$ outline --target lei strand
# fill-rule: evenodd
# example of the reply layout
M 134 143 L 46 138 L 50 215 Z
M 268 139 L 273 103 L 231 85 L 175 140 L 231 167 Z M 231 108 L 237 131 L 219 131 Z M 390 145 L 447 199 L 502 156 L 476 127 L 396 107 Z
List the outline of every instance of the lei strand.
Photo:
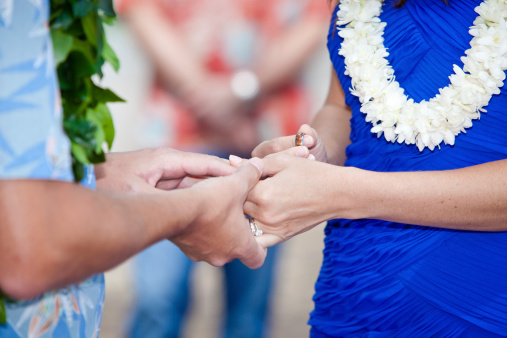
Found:
M 505 79 L 505 72 L 507 68 L 507 31 L 506 27 L 507 11 L 506 0 L 486 0 L 474 9 L 478 15 L 469 31 L 472 38 L 469 49 L 465 51 L 466 56 L 461 58 L 464 68 L 454 65 L 454 74 L 449 76 L 450 85 L 440 89 L 438 94 L 432 99 L 418 103 L 404 94 L 404 90 L 395 79 L 394 71 L 386 58 L 389 54 L 383 43 L 383 35 L 386 24 L 379 19 L 382 8 L 382 0 L 341 0 L 339 6 L 337 24 L 340 36 L 344 39 L 339 54 L 345 57 L 345 74 L 350 76 L 352 81 L 351 93 L 359 98 L 361 105 L 361 112 L 366 114 L 365 120 L 373 125 L 371 131 L 379 137 L 383 134 L 387 141 L 417 145 L 420 152 L 427 148 L 431 150 L 443 143 L 453 145 L 456 136 L 472 126 L 472 120 L 478 119 L 493 95 L 498 95 Z

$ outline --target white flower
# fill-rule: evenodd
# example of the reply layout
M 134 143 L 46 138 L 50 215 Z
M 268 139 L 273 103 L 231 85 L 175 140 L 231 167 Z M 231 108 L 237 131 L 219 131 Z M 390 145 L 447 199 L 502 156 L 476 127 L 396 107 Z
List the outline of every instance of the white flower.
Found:
M 462 59 L 463 69 L 454 64 L 454 73 L 449 77 L 451 84 L 439 90 L 439 94 L 428 101 L 423 101 L 417 104 L 405 95 L 404 91 L 394 79 L 394 72 L 387 60 L 388 53 L 383 44 L 383 33 L 386 24 L 380 21 L 379 17 L 383 2 L 379 0 L 340 0 L 337 24 L 340 36 L 344 39 L 339 54 L 345 57 L 345 74 L 350 76 L 352 85 L 351 93 L 359 98 L 362 105 L 361 112 L 365 114 L 365 120 L 373 125 L 371 132 L 384 137 L 387 141 L 410 144 L 416 144 L 420 151 L 427 147 L 431 150 L 443 143 L 454 145 L 455 136 L 472 126 L 472 120 L 478 119 L 493 95 L 499 94 L 504 81 L 507 68 L 507 0 L 487 0 L 474 10 L 479 14 L 469 32 L 472 37 L 469 48 Z

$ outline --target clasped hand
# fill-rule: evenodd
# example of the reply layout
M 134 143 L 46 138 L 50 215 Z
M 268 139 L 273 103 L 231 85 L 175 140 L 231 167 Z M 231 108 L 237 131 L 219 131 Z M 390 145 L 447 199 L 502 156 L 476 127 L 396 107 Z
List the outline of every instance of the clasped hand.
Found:
M 264 235 L 257 238 L 258 242 L 264 247 L 268 247 L 284 241 L 298 234 L 308 230 L 333 216 L 322 207 L 322 195 L 326 193 L 329 188 L 326 184 L 333 175 L 332 166 L 328 165 L 325 147 L 314 129 L 307 125 L 303 125 L 298 132 L 305 134 L 303 146 L 295 147 L 295 135 L 277 138 L 261 143 L 251 154 L 264 159 L 264 169 L 262 178 L 256 186 L 250 190 L 244 205 L 244 212 L 255 218 L 259 227 L 264 231 Z M 232 156 L 230 160 L 232 166 L 239 166 L 244 161 Z
M 213 156 L 182 152 L 167 148 L 158 148 L 124 153 L 108 154 L 106 163 L 96 166 L 97 188 L 108 193 L 157 194 L 163 203 L 177 203 L 184 216 L 180 219 L 167 220 L 167 228 L 161 231 L 191 259 L 206 261 L 215 266 L 220 266 L 238 257 L 249 268 L 258 268 L 263 264 L 267 250 L 257 242 L 251 232 L 249 224 L 243 212 L 243 205 L 248 192 L 259 180 L 264 165 L 261 159 L 252 159 L 237 169 L 229 165 L 227 161 Z M 169 202 L 164 200 L 169 194 L 178 194 Z
M 108 154 L 106 163 L 96 166 L 97 186 L 99 190 L 115 193 L 144 194 L 158 194 L 162 200 L 169 194 L 179 194 L 171 203 L 185 201 L 181 206 L 184 210 L 182 219 L 167 221 L 166 237 L 174 243 L 191 259 L 206 261 L 215 266 L 220 266 L 237 258 L 251 268 L 258 268 L 263 264 L 268 247 L 277 244 L 326 220 L 329 215 L 319 210 L 319 196 L 326 188 L 326 175 L 330 175 L 329 166 L 323 163 L 327 161 L 325 149 L 316 132 L 305 124 L 299 131 L 305 133 L 304 146 L 294 147 L 294 136 L 283 137 L 262 143 L 253 152 L 254 156 L 263 157 L 263 161 L 255 157 L 247 161 L 232 156 L 230 162 L 213 156 L 182 152 L 167 148 L 147 149 L 133 152 Z M 258 237 L 252 235 L 245 213 L 255 218 L 265 235 Z

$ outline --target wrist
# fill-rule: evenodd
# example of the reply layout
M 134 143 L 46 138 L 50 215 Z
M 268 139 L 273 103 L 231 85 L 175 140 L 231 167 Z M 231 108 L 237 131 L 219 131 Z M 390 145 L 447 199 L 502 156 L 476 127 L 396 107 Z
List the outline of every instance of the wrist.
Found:
M 333 204 L 334 212 L 333 218 L 356 219 L 371 218 L 375 218 L 378 208 L 379 202 L 384 197 L 378 194 L 385 190 L 379 190 L 378 177 L 379 173 L 360 169 L 353 167 L 349 167 L 333 166 L 334 170 L 334 184 L 333 195 L 329 202 Z M 338 200 L 339 205 L 336 204 Z
M 167 195 L 166 205 L 170 205 L 172 210 L 167 214 L 169 221 L 164 237 L 170 239 L 183 234 L 194 224 L 195 224 L 205 206 L 203 202 L 204 199 L 195 187 L 191 187 L 189 188 L 173 190 L 166 193 Z

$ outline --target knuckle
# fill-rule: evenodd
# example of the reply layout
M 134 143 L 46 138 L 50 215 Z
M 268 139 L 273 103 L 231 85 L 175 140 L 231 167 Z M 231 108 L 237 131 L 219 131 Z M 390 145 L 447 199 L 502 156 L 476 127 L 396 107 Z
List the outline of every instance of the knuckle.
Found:
M 269 150 L 271 154 L 274 153 L 278 152 L 280 148 L 279 143 L 277 139 L 270 141 L 269 146 Z
M 260 208 L 264 208 L 265 206 L 269 206 L 269 195 L 266 188 L 263 189 L 256 189 L 252 194 L 252 199 Z
M 262 151 L 265 147 L 266 149 L 267 141 L 264 141 L 261 143 L 253 150 L 251 155 L 254 157 L 262 157 L 263 151 Z

